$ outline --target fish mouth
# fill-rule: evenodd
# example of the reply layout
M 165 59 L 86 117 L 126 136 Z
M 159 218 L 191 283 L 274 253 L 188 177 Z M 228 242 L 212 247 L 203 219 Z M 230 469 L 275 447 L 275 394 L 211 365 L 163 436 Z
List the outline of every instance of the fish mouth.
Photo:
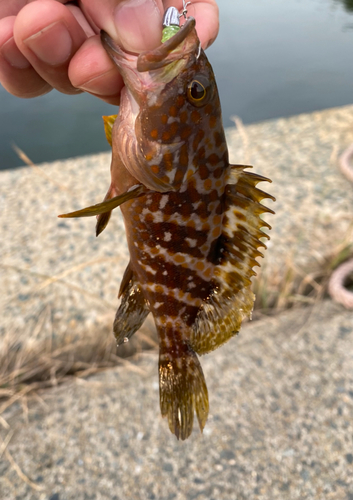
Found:
M 153 50 L 144 52 L 138 55 L 126 51 L 116 44 L 112 38 L 105 32 L 101 30 L 101 41 L 106 51 L 118 67 L 127 84 L 131 78 L 136 85 L 136 73 L 144 73 L 164 68 L 174 62 L 184 60 L 188 60 L 190 55 L 198 53 L 200 44 L 195 28 L 195 18 L 189 17 L 179 31 L 168 40 Z M 132 78 L 132 72 L 135 73 L 135 77 Z M 162 75 L 167 72 L 162 70 Z
M 189 34 L 195 29 L 195 20 L 193 17 L 189 17 L 185 23 L 177 33 L 159 46 L 156 49 L 142 53 L 138 56 L 137 65 L 137 70 L 140 72 L 155 70 L 164 67 L 174 61 L 180 60 L 180 56 L 183 54 L 187 57 L 189 53 L 193 52 L 197 49 L 199 42 L 196 35 L 191 42 L 192 43 L 184 44 Z M 187 49 L 185 53 L 183 49 Z

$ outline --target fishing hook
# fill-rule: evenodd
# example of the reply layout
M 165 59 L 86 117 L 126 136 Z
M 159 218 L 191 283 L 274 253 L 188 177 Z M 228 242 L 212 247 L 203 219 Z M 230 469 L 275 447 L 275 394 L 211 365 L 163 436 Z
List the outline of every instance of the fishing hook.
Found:
M 183 9 L 181 14 L 179 14 L 179 18 L 183 16 L 184 16 L 185 19 L 187 19 L 186 15 L 187 13 L 187 6 L 191 4 L 191 1 L 185 2 L 185 0 L 183 0 Z

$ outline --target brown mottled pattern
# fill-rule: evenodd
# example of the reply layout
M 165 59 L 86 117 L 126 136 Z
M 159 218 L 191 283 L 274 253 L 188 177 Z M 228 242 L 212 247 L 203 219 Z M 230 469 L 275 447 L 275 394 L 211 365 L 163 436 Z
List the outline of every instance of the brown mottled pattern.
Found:
M 100 213 L 97 232 L 108 224 L 112 202 L 117 207 L 121 201 L 131 259 L 121 287 L 122 300 L 114 324 L 114 331 L 119 343 L 132 335 L 142 323 L 150 310 L 153 314 L 160 339 L 159 375 L 160 379 L 160 403 L 162 415 L 167 417 L 171 431 L 179 438 L 186 439 L 192 431 L 195 410 L 202 431 L 208 416 L 208 397 L 206 383 L 197 355 L 209 352 L 225 342 L 238 332 L 243 319 L 250 315 L 254 300 L 250 287 L 257 257 L 262 255 L 257 248 L 265 246 L 260 239 L 267 235 L 260 228 L 269 225 L 261 219 L 261 214 L 270 211 L 261 205 L 261 199 L 269 197 L 255 186 L 265 178 L 244 171 L 243 167 L 229 165 L 227 147 L 222 124 L 220 104 L 213 71 L 203 51 L 200 54 L 194 19 L 189 18 L 179 32 L 155 50 L 137 57 L 126 53 L 104 33 L 102 38 L 104 46 L 117 65 L 127 87 L 122 90 L 120 112 L 112 131 L 112 181 L 106 199 L 111 201 L 105 213 L 100 204 L 92 212 Z
M 252 178 L 241 169 L 232 172 L 222 125 L 219 99 L 213 73 L 204 53 L 197 59 L 195 51 L 181 71 L 165 85 L 156 99 L 147 92 L 135 121 L 136 140 L 139 150 L 134 153 L 136 163 L 144 164 L 144 174 L 171 187 L 161 192 L 157 189 L 121 206 L 125 220 L 134 279 L 141 285 L 142 293 L 154 316 L 160 337 L 160 378 L 162 415 L 167 415 L 172 432 L 184 439 L 191 433 L 194 408 L 202 428 L 207 417 L 206 409 L 207 390 L 195 352 L 202 354 L 215 348 L 225 342 L 239 330 L 242 320 L 251 312 L 254 298 L 250 288 L 250 281 L 259 251 L 262 221 L 259 216 L 265 211 L 259 204 L 263 193 L 255 187 L 260 177 Z M 206 88 L 205 103 L 191 102 L 187 92 L 187 85 L 198 77 Z M 193 394 L 193 379 L 197 380 L 196 388 L 203 394 Z M 129 186 L 117 180 L 120 192 Z M 203 401 L 203 410 L 196 405 L 197 398 Z M 119 146 L 124 148 L 124 137 L 119 136 Z M 138 178 L 130 179 L 130 185 L 137 184 Z

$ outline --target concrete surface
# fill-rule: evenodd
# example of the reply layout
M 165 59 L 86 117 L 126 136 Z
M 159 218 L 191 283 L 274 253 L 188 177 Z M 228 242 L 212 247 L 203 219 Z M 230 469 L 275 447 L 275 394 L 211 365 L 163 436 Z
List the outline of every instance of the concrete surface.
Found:
M 353 314 L 328 301 L 311 308 L 292 310 L 273 318 L 247 324 L 237 338 L 233 338 L 227 345 L 201 359 L 210 393 L 210 417 L 202 436 L 196 427 L 188 442 L 178 442 L 159 413 L 157 370 L 157 353 L 145 353 L 130 366 L 107 371 L 83 381 L 75 381 L 39 394 L 41 399 L 13 406 L 2 415 L 14 432 L 8 447 L 11 456 L 23 472 L 41 491 L 35 490 L 19 477 L 10 461 L 4 457 L 0 460 L 0 498 L 6 500 L 140 500 L 251 500 L 316 499 L 353 500 Z M 0 434 L 4 441 L 9 431 L 2 428 Z

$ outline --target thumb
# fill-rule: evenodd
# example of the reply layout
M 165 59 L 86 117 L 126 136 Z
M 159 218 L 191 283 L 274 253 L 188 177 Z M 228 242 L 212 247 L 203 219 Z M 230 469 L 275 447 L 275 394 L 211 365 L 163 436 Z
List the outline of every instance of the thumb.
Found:
M 137 53 L 154 48 L 160 44 L 161 38 L 163 9 L 162 0 L 99 0 L 81 0 L 82 9 L 90 20 L 100 29 L 105 31 L 126 50 Z

